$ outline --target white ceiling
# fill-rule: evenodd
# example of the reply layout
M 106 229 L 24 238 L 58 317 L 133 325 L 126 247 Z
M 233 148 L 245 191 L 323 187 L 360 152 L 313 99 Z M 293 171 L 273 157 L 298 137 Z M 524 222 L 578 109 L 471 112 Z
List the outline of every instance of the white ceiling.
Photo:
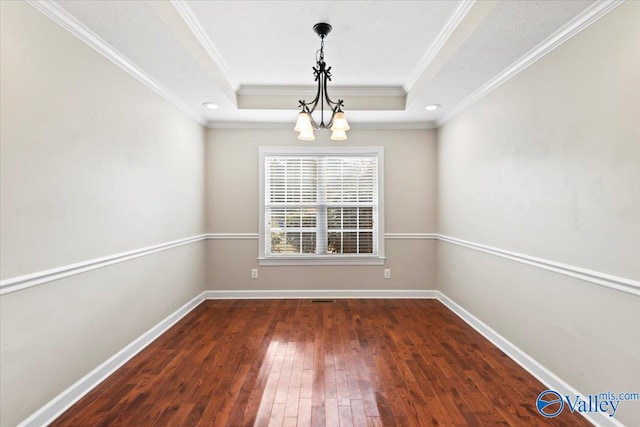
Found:
M 35 1 L 31 3 L 200 122 L 214 127 L 253 125 L 260 123 L 293 125 L 299 99 L 311 98 L 315 91 L 312 70 L 320 41 L 311 28 L 318 22 L 329 22 L 334 28 L 325 41 L 325 59 L 332 68 L 333 80 L 329 87 L 332 98 L 343 97 L 349 122 L 354 126 L 429 127 L 443 123 L 475 100 L 512 76 L 614 7 L 615 3 L 589 0 L 453 1 L 80 1 Z M 221 106 L 216 110 L 207 110 L 201 104 L 208 100 Z M 435 103 L 443 105 L 439 110 L 428 112 L 423 107 Z

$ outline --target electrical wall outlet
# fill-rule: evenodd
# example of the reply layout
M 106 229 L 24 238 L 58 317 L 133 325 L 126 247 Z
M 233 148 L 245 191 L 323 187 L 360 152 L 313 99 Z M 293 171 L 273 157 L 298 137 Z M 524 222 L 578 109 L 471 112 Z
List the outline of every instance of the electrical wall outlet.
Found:
M 386 279 L 390 279 L 391 277 L 391 270 L 389 269 L 384 269 L 384 278 Z
M 258 279 L 258 269 L 251 269 L 251 278 L 254 279 Z

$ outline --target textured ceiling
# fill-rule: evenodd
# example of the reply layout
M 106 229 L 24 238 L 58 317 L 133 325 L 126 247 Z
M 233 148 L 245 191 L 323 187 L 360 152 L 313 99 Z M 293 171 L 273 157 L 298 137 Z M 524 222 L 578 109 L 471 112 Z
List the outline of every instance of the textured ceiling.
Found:
M 364 85 L 403 86 L 409 72 L 416 68 L 427 48 L 457 4 L 449 1 L 349 2 L 322 1 L 312 2 L 252 2 L 222 1 L 210 3 L 201 2 L 189 3 L 191 9 L 215 44 L 233 76 L 244 85 L 308 85 L 312 79 L 311 67 L 315 65 L 315 52 L 320 46 L 320 40 L 311 29 L 316 22 L 327 22 L 334 26 L 325 43 L 325 59 L 332 66 L 337 85 Z
M 325 43 L 325 57 L 333 72 L 332 88 L 344 99 L 348 117 L 352 124 L 386 123 L 390 126 L 426 127 L 441 123 L 465 106 L 473 97 L 504 80 L 505 72 L 536 51 L 576 29 L 605 9 L 604 3 L 589 0 L 465 1 L 127 1 L 94 1 L 36 1 L 31 3 L 64 25 L 107 56 L 126 63 L 130 72 L 169 99 L 197 120 L 214 126 L 259 122 L 292 123 L 296 115 L 297 99 L 304 98 L 314 83 L 311 69 L 320 43 L 312 28 L 316 22 L 329 22 L 334 28 Z M 202 105 L 206 100 L 220 104 L 219 110 L 205 110 Z M 423 108 L 434 103 L 441 104 L 442 108 L 432 113 Z

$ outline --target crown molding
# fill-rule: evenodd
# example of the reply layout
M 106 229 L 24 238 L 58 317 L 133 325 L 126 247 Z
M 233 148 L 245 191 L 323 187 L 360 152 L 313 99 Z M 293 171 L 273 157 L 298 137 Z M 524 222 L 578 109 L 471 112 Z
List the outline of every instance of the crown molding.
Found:
M 237 92 L 238 96 L 298 96 L 310 93 L 316 93 L 317 86 L 307 85 L 275 85 L 271 86 L 251 85 L 242 85 Z M 403 97 L 407 94 L 403 87 L 399 86 L 336 86 L 332 85 L 331 88 L 332 93 L 336 93 L 340 96 L 355 96 L 378 97 Z
M 381 130 L 428 130 L 436 128 L 434 122 L 365 122 L 361 123 L 351 123 L 351 127 L 354 129 Z
M 410 92 L 420 77 L 426 70 L 442 47 L 463 19 L 475 2 L 475 0 L 464 0 L 458 4 L 454 11 L 449 17 L 431 45 L 423 57 L 419 64 L 409 76 L 404 86 L 406 92 Z
M 281 129 L 292 130 L 294 122 L 258 122 L 224 121 L 210 121 L 205 126 L 210 129 Z M 369 130 L 428 130 L 437 128 L 433 122 L 380 122 L 378 123 L 350 123 L 352 129 Z
M 26 0 L 26 2 L 55 22 L 102 55 L 152 90 L 164 98 L 188 116 L 198 123 L 204 126 L 206 122 L 203 117 L 197 113 L 177 96 L 165 88 L 109 44 L 85 26 L 56 3 L 54 1 L 36 0 Z
M 577 34 L 624 2 L 626 0 L 604 0 L 595 3 L 558 30 L 552 34 L 527 53 L 489 81 L 448 111 L 435 121 L 436 127 L 440 127 L 448 121 L 455 117 L 474 103 L 518 74 Z
M 365 129 L 433 129 L 443 125 L 483 97 L 519 73 L 624 2 L 626 0 L 603 0 L 595 3 L 553 34 L 441 116 L 435 122 L 413 123 L 409 122 L 391 123 L 369 123 L 355 124 L 356 128 Z M 27 0 L 25 1 L 172 104 L 189 117 L 198 123 L 209 128 L 285 129 L 290 127 L 290 123 L 234 122 L 207 122 L 204 117 L 173 93 L 163 86 L 53 1 L 39 0 Z M 412 87 L 431 62 L 440 49 L 474 4 L 476 0 L 465 0 L 458 5 L 441 30 L 416 69 L 407 80 L 405 87 Z M 227 66 L 195 16 L 184 0 L 171 0 L 172 4 L 220 71 L 231 87 L 238 87 L 231 77 Z M 334 86 L 333 90 L 343 96 L 382 97 L 404 97 L 408 94 L 402 86 Z M 238 96 L 293 96 L 316 91 L 314 86 L 240 86 L 236 92 Z
M 216 65 L 221 73 L 227 81 L 230 87 L 237 92 L 239 85 L 232 77 L 228 67 L 222 57 L 191 9 L 184 0 L 171 0 L 172 4 L 197 39 L 205 50 L 211 59 Z
M 266 122 L 244 121 L 210 121 L 205 125 L 209 129 L 288 129 L 293 130 L 294 121 L 293 118 L 291 122 Z

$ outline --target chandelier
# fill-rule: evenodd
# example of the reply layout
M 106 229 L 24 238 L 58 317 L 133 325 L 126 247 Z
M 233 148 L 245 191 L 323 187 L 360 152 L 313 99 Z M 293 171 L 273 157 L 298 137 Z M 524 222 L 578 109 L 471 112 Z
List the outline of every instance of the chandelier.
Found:
M 316 53 L 316 67 L 313 67 L 315 81 L 317 82 L 317 92 L 315 97 L 312 101 L 308 103 L 304 100 L 299 101 L 300 112 L 294 130 L 299 132 L 298 139 L 306 141 L 311 141 L 315 139 L 313 130 L 324 129 L 331 129 L 332 133 L 330 138 L 333 140 L 347 140 L 346 131 L 350 129 L 344 113 L 341 108 L 344 106 L 342 98 L 335 102 L 330 99 L 327 90 L 327 82 L 331 81 L 331 67 L 327 67 L 324 58 L 324 39 L 332 29 L 331 25 L 324 23 L 319 23 L 312 27 L 321 39 L 321 47 Z M 320 121 L 318 124 L 312 114 L 319 105 Z M 327 110 L 331 110 L 331 116 L 325 124 L 324 110 L 326 102 Z

